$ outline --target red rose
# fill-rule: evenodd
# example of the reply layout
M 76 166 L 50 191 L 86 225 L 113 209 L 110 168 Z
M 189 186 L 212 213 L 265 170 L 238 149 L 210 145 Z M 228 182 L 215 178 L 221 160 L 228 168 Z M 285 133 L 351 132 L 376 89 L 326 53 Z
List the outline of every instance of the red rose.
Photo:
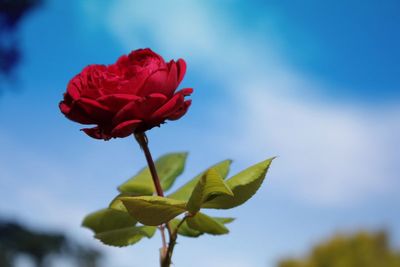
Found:
M 68 118 L 79 123 L 97 125 L 96 127 L 82 129 L 85 133 L 94 138 L 107 140 L 113 137 L 125 137 L 131 134 L 145 131 L 161 124 L 167 120 L 176 120 L 183 116 L 191 104 L 191 100 L 185 100 L 184 97 L 190 95 L 193 90 L 189 87 L 174 93 L 185 74 L 186 66 L 184 60 L 165 62 L 163 58 L 149 49 L 140 49 L 131 52 L 128 56 L 124 55 L 120 57 L 116 63 L 108 66 L 102 65 L 90 65 L 85 68 L 69 82 L 64 98 L 59 105 L 61 112 Z

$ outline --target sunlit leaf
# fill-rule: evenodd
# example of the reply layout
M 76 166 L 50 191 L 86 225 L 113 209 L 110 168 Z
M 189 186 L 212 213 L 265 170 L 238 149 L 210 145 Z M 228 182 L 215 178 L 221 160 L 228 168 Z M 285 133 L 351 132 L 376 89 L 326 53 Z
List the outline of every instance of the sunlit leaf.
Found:
M 223 179 L 220 175 L 218 171 L 213 168 L 211 168 L 203 174 L 197 183 L 191 195 L 187 204 L 187 210 L 193 214 L 199 211 L 203 203 L 208 200 L 211 196 L 224 195 L 233 196 L 233 194 L 229 187 L 226 185 Z
M 102 232 L 95 235 L 95 238 L 100 240 L 103 243 L 107 245 L 120 247 L 134 244 L 140 241 L 144 237 L 151 238 L 154 234 L 157 228 L 153 226 L 141 226 L 137 227 L 130 227 L 118 229 L 110 231 Z
M 120 193 L 110 202 L 109 207 L 111 209 L 127 212 L 127 210 L 125 206 L 120 199 L 121 197 L 134 196 L 135 196 L 134 194 L 124 193 Z
M 200 236 L 204 234 L 204 232 L 199 231 L 192 228 L 187 224 L 186 219 L 181 225 L 178 230 L 178 234 L 187 237 L 195 238 Z M 235 220 L 233 219 L 235 218 L 219 217 L 210 217 L 214 220 L 222 224 L 228 224 Z M 178 224 L 180 223 L 181 219 L 174 219 L 170 221 L 170 225 L 173 231 L 174 230 L 175 230 Z
M 271 163 L 274 158 L 269 159 L 254 165 L 237 174 L 231 178 L 225 181 L 232 191 L 234 195 L 233 197 L 224 195 L 217 196 L 211 200 L 203 204 L 202 207 L 206 208 L 225 209 L 229 209 L 238 206 L 242 204 L 252 197 L 257 191 L 261 185 L 265 177 L 269 167 Z
M 186 222 L 184 222 L 182 223 L 178 230 L 178 234 L 183 236 L 190 237 L 198 237 L 204 233 L 202 233 L 189 227 Z M 176 229 L 177 226 L 181 220 L 182 219 L 174 219 L 170 221 L 170 225 L 173 230 Z
M 95 238 L 107 245 L 114 246 L 118 246 L 118 247 L 131 245 L 138 242 L 144 237 L 150 238 L 154 233 L 156 227 L 135 227 L 137 221 L 126 212 L 107 208 L 108 209 L 103 209 L 90 214 L 84 218 L 82 225 L 83 226 L 92 230 L 95 234 Z
M 99 233 L 112 230 L 133 226 L 138 222 L 133 218 L 126 212 L 111 209 L 107 208 L 108 209 L 103 209 L 90 214 L 85 217 L 82 223 L 82 227 L 83 226 L 90 229 L 95 233 Z
M 150 225 L 154 226 L 162 224 L 167 222 L 174 218 L 185 211 L 186 202 L 157 196 L 144 196 L 140 197 L 121 197 L 120 199 L 123 203 L 132 217 L 133 217 L 140 222 L 145 225 Z
M 187 156 L 187 153 L 171 153 L 163 156 L 156 160 L 155 163 L 156 168 L 160 181 L 162 187 L 164 191 L 168 190 L 173 184 L 177 177 L 183 172 Z M 122 193 L 128 193 L 139 196 L 142 195 L 152 195 L 155 191 L 155 189 L 150 171 L 148 167 L 146 167 L 126 182 L 117 188 Z
M 181 187 L 176 191 L 168 196 L 170 198 L 187 201 L 189 198 L 192 192 L 198 181 L 202 176 L 208 170 L 204 171 L 191 180 Z M 212 168 L 218 171 L 218 172 L 222 178 L 225 178 L 228 174 L 230 165 L 232 161 L 230 160 L 225 160 L 210 167 L 209 169 Z
M 214 235 L 220 235 L 229 233 L 229 230 L 224 226 L 225 225 L 217 220 L 216 220 L 211 217 L 200 212 L 199 212 L 194 216 L 186 219 L 187 224 L 190 228 L 194 229 L 202 233 L 206 233 Z
M 236 218 L 226 217 L 211 217 L 215 220 L 223 224 L 228 224 L 234 221 L 235 219 Z

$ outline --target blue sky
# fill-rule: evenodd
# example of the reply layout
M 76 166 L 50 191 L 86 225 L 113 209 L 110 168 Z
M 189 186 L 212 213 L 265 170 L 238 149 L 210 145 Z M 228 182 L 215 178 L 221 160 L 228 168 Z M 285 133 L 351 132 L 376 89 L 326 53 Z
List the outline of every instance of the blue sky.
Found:
M 81 219 L 86 213 L 105 206 L 116 193 L 115 187 L 127 179 L 145 164 L 139 148 L 131 138 L 106 142 L 90 139 L 79 131 L 80 126 L 65 119 L 57 107 L 69 79 L 89 63 L 112 63 L 120 55 L 141 47 L 150 47 L 168 59 L 183 57 L 188 62 L 188 72 L 181 86 L 194 88 L 193 104 L 186 117 L 149 132 L 151 147 L 155 156 L 172 151 L 190 151 L 186 172 L 179 184 L 213 163 L 226 158 L 234 159 L 232 173 L 271 156 L 278 155 L 264 184 L 254 199 L 238 209 L 221 213 L 238 218 L 231 226 L 231 234 L 220 237 L 202 237 L 197 240 L 181 238 L 174 260 L 176 266 L 245 267 L 272 266 L 281 256 L 302 254 L 317 241 L 337 231 L 386 228 L 390 230 L 396 243 L 400 244 L 399 187 L 400 134 L 399 51 L 400 34 L 396 26 L 400 24 L 398 1 L 336 2 L 302 1 L 171 1 L 86 1 L 49 1 L 26 19 L 20 30 L 25 59 L 18 70 L 18 93 L 9 92 L 0 98 L 0 179 L 0 213 L 24 221 L 39 228 L 62 229 L 81 240 L 103 249 L 108 256 L 108 266 L 156 266 L 159 236 L 133 247 L 117 249 L 102 246 L 92 239 L 89 232 L 79 227 Z
M 296 1 L 265 1 L 258 3 L 254 3 L 246 15 L 250 18 L 252 13 L 259 9 L 257 17 L 265 15 L 265 9 L 275 14 L 276 27 L 284 42 L 283 49 L 290 61 L 303 71 L 318 75 L 320 78 L 336 85 L 340 88 L 349 88 L 344 91 L 339 89 L 339 94 L 351 95 L 355 98 L 384 100 L 390 96 L 398 96 L 399 78 L 399 54 L 397 50 L 400 44 L 400 38 L 397 26 L 400 22 L 397 12 L 400 6 L 398 1 Z

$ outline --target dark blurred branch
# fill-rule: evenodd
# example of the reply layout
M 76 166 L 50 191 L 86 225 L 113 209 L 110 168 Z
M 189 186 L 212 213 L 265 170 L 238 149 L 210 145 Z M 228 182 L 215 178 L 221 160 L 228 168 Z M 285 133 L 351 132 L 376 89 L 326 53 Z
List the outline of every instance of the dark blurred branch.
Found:
M 16 67 L 20 62 L 22 53 L 21 54 L 20 45 L 18 41 L 18 36 L 17 27 L 28 13 L 36 7 L 43 3 L 43 0 L 0 0 L 0 83 L 2 78 L 5 79 L 10 79 Z M 2 90 L 1 82 L 0 85 L 0 94 Z
M 96 267 L 101 256 L 99 252 L 91 248 L 87 248 L 68 239 L 63 233 L 40 232 L 31 230 L 15 222 L 5 222 L 0 221 L 0 266 L 5 267 L 12 266 L 16 257 L 20 255 L 25 255 L 30 257 L 37 267 L 41 267 L 48 266 L 47 259 L 51 256 L 57 255 L 62 256 L 67 256 L 76 262 L 76 266 L 87 267 Z
M 31 10 L 36 7 L 44 1 L 41 0 L 0 0 L 0 12 L 1 22 L 0 26 L 8 29 L 12 29 L 16 27 L 21 20 L 24 15 Z

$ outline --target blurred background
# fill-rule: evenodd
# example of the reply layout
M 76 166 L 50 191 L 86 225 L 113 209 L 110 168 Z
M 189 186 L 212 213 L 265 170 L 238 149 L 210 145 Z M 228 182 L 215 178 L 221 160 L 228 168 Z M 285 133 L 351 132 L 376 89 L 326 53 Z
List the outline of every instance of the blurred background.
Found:
M 266 181 L 256 196 L 243 206 L 218 215 L 238 217 L 230 226 L 231 234 L 219 237 L 203 236 L 198 239 L 180 238 L 173 260 L 176 266 L 241 267 L 368 266 L 399 267 L 400 227 L 400 58 L 400 1 L 316 1 L 250 1 L 228 0 L 211 1 L 95 0 L 0 0 L 0 266 L 73 266 L 150 267 L 158 265 L 159 235 L 131 247 L 120 249 L 102 246 L 87 230 L 80 227 L 81 220 L 88 213 L 106 206 L 116 194 L 116 187 L 145 165 L 144 156 L 132 138 L 102 141 L 89 138 L 79 131 L 80 125 L 67 120 L 59 111 L 58 104 L 69 80 L 89 63 L 109 64 L 134 49 L 149 47 L 167 59 L 184 58 L 189 66 L 182 87 L 194 87 L 192 107 L 182 119 L 149 131 L 150 146 L 155 157 L 172 151 L 190 151 L 188 166 L 177 187 L 213 163 L 228 158 L 233 159 L 232 173 L 272 156 L 279 156 L 272 165 Z

